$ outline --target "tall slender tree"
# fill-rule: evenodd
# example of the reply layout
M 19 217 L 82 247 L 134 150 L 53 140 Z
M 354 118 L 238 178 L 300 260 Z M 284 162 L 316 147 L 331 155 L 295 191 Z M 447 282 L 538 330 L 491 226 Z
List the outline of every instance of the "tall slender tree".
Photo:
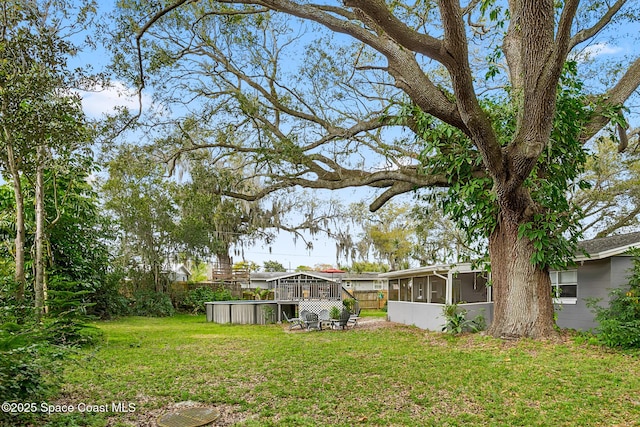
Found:
M 45 231 L 43 179 L 45 168 L 50 166 L 50 160 L 70 152 L 79 145 L 86 144 L 88 137 L 78 96 L 71 92 L 74 77 L 67 67 L 67 59 L 75 53 L 76 47 L 64 38 L 62 27 L 73 28 L 73 20 L 61 21 L 70 18 L 64 4 L 31 0 L 3 2 L 0 23 L 1 42 L 0 47 L 0 117 L 2 132 L 4 172 L 12 179 L 16 201 L 15 277 L 18 284 L 18 299 L 23 298 L 25 281 L 24 262 L 24 199 L 21 186 L 21 178 L 26 174 L 34 178 L 36 185 L 36 222 L 35 298 L 36 312 L 41 313 L 44 307 L 44 247 Z

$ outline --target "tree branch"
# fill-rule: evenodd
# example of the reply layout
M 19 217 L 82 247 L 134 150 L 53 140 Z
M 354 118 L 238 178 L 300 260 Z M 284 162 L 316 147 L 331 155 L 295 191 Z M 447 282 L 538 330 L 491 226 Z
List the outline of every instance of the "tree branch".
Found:
M 617 106 L 621 107 L 633 93 L 637 90 L 640 85 L 640 56 L 634 60 L 625 73 L 620 79 L 617 84 L 604 94 L 599 97 L 610 106 Z M 610 117 L 602 114 L 601 108 L 600 111 L 596 110 L 593 118 L 583 131 L 580 140 L 586 142 L 602 129 L 610 121 Z
M 584 29 L 575 34 L 571 39 L 569 45 L 569 50 L 573 49 L 577 45 L 593 37 L 605 27 L 611 20 L 615 15 L 625 4 L 628 0 L 617 0 L 615 4 L 608 9 L 607 11 L 595 25 L 587 29 Z
M 567 0 L 562 11 L 558 26 L 556 37 L 556 62 L 561 58 L 563 63 L 571 47 L 570 43 L 571 41 L 571 28 L 579 4 L 579 0 Z
M 388 35 L 400 45 L 416 53 L 420 53 L 441 63 L 451 63 L 452 58 L 448 56 L 441 41 L 429 35 L 419 33 L 405 24 L 392 14 L 384 0 L 345 0 L 344 5 L 351 7 L 358 8 L 364 13 L 378 26 Z
M 444 30 L 444 47 L 453 60 L 449 65 L 445 64 L 451 76 L 454 93 L 461 112 L 461 116 L 469 135 L 480 151 L 490 174 L 495 178 L 504 178 L 506 174 L 504 168 L 503 154 L 499 143 L 488 118 L 478 103 L 473 84 L 473 77 L 469 63 L 468 52 L 468 45 L 462 13 L 459 4 L 454 0 L 440 0 L 439 4 Z

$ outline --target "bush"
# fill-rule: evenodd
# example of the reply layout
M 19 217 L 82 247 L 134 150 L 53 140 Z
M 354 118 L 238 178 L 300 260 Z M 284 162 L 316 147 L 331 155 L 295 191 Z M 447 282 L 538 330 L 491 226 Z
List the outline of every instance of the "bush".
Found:
M 124 273 L 119 272 L 108 274 L 91 297 L 92 306 L 87 309 L 88 313 L 102 319 L 107 320 L 117 317 L 129 315 L 129 306 L 130 300 L 120 293 L 120 289 Z
M 136 316 L 159 317 L 169 317 L 174 315 L 175 311 L 170 298 L 167 294 L 150 291 L 138 291 L 134 294 L 133 301 L 132 314 Z
M 5 401 L 24 401 L 35 396 L 45 397 L 51 394 L 55 388 L 55 384 L 59 382 L 58 374 L 59 370 L 55 363 L 65 354 L 63 350 L 44 344 L 32 344 L 27 346 L 4 350 L 0 350 L 0 394 Z
M 50 344 L 47 340 L 48 336 L 44 327 L 39 323 L 27 318 L 20 324 L 8 322 L 0 325 L 0 401 L 17 403 L 32 402 L 36 396 L 40 401 L 45 400 L 56 392 L 61 381 L 62 365 L 60 361 L 68 352 L 67 348 Z M 34 419 L 33 414 L 23 413 L 8 413 L 3 410 L 0 414 L 0 425 L 37 425 L 29 423 Z
M 184 299 L 183 306 L 186 311 L 197 314 L 205 309 L 205 302 L 214 301 L 225 301 L 232 300 L 233 298 L 229 290 L 221 287 L 214 289 L 207 287 L 199 287 L 189 291 Z
M 48 343 L 60 346 L 71 347 L 87 347 L 95 345 L 103 338 L 103 332 L 97 328 L 84 323 L 81 319 L 77 319 L 66 317 L 62 317 L 46 323 L 44 330 L 44 338 Z
M 596 313 L 595 319 L 599 322 L 599 340 L 605 345 L 611 347 L 619 347 L 625 349 L 640 348 L 640 250 L 632 250 L 633 266 L 629 280 L 629 286 L 625 289 L 615 289 L 609 293 L 610 298 L 609 307 L 603 308 L 597 305 L 597 301 L 590 301 L 589 305 Z
M 351 313 L 353 313 L 356 302 L 356 300 L 352 298 L 348 298 L 343 300 L 343 304 L 346 309 Z
M 447 305 L 443 308 L 443 313 L 446 320 L 445 326 L 441 329 L 451 334 L 459 334 L 465 332 L 478 332 L 482 330 L 486 327 L 486 322 L 483 316 L 478 316 L 472 320 L 467 320 L 467 310 L 459 308 L 457 304 L 453 304 Z

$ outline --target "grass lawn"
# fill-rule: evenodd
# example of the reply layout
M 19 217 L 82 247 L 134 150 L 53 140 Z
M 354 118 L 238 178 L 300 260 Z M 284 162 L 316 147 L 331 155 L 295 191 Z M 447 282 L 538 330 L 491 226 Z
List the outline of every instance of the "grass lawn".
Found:
M 73 414 L 48 418 L 52 425 L 90 425 L 95 426 L 154 425 L 158 416 L 180 401 L 194 401 L 217 407 L 222 413 L 219 425 L 264 426 L 474 426 L 635 426 L 640 425 L 640 358 L 567 340 L 565 344 L 553 345 L 525 340 L 514 342 L 497 340 L 479 335 L 451 337 L 414 328 L 390 324 L 374 318 L 349 331 L 291 332 L 281 325 L 219 325 L 205 322 L 204 316 L 180 316 L 165 319 L 131 318 L 97 324 L 105 333 L 105 341 L 100 347 L 83 353 L 69 366 L 58 403 L 108 405 L 113 402 L 134 403 L 134 413 Z

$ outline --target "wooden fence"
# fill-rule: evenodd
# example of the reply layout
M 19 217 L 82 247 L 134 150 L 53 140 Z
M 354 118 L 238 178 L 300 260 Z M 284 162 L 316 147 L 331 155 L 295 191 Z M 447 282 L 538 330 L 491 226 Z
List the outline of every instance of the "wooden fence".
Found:
M 387 300 L 387 290 L 378 290 L 376 291 L 373 290 L 369 291 L 351 291 L 358 300 L 360 309 L 381 309 L 385 304 Z M 380 294 L 382 294 L 383 299 L 380 299 Z

